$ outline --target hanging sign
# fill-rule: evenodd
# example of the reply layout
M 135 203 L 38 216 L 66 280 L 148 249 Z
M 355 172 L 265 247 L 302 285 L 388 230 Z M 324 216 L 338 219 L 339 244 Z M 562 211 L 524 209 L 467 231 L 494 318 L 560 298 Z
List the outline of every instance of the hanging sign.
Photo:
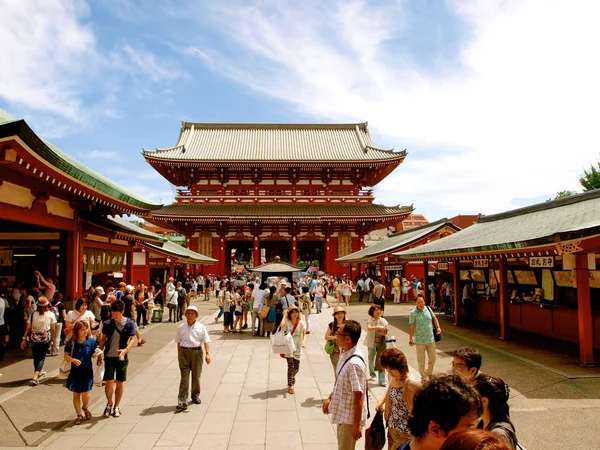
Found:
M 437 267 L 438 270 L 441 271 L 447 271 L 449 268 L 449 263 L 447 262 L 438 262 Z
M 386 265 L 385 268 L 386 271 L 399 271 L 403 270 L 403 265 L 399 264 L 401 265 Z
M 476 268 L 487 268 L 489 267 L 489 263 L 487 259 L 474 259 L 473 262 L 473 267 Z
M 0 250 L 0 266 L 12 266 L 13 256 L 13 251 L 11 250 Z
M 554 268 L 554 256 L 538 256 L 536 257 L 530 257 L 529 260 L 529 267 L 534 268 Z

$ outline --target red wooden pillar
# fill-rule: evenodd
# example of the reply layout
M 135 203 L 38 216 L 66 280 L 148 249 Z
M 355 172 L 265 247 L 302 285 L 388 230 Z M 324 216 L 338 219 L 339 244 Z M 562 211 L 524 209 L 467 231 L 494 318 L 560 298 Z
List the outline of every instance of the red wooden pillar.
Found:
M 385 261 L 382 259 L 380 262 L 381 280 L 382 284 L 384 284 L 385 286 L 386 278 L 385 265 Z
M 219 236 L 219 264 L 218 262 L 219 268 L 219 275 L 221 276 L 228 275 L 225 270 L 226 264 L 226 253 L 225 248 L 226 250 L 225 240 L 225 236 L 222 232 Z
M 327 272 L 329 275 L 332 267 L 332 263 L 330 261 L 331 255 L 332 253 L 330 249 L 331 242 L 331 238 L 330 225 L 325 223 L 325 240 L 323 260 L 324 266 L 321 270 Z
M 453 282 L 454 288 L 454 325 L 460 325 L 461 308 L 462 292 L 460 280 L 460 261 L 453 262 L 455 271 L 454 272 L 454 278 Z
M 576 266 L 575 270 L 576 274 L 578 306 L 578 322 L 579 334 L 580 356 L 580 364 L 585 365 L 594 365 L 593 343 L 594 345 L 593 322 L 591 306 L 589 278 L 588 261 L 588 253 L 576 253 Z
M 131 285 L 134 285 L 133 274 L 133 252 L 131 248 L 130 249 L 130 250 L 126 252 L 126 267 L 127 283 Z
M 169 277 L 171 277 L 175 278 L 175 263 L 174 259 L 171 258 L 170 261 L 169 273 Z
M 297 237 L 295 231 L 292 237 L 291 247 L 290 262 L 293 266 L 297 264 Z
M 82 262 L 83 256 L 81 244 L 81 236 L 79 226 L 77 223 L 75 226 L 75 230 L 67 232 L 65 249 L 66 255 L 65 290 L 65 301 L 75 301 L 83 290 L 83 260 Z
M 498 282 L 499 296 L 500 330 L 500 334 L 499 338 L 503 340 L 509 339 L 509 331 L 510 327 L 509 312 L 510 305 L 508 291 L 507 264 L 506 257 L 502 256 L 499 261 L 499 278 Z
M 423 280 L 423 295 L 425 300 L 425 304 L 428 305 L 430 304 L 429 291 L 428 287 L 429 283 L 429 279 L 428 270 L 429 263 L 428 260 L 424 260 L 426 261 L 423 261 L 423 269 L 424 273 Z
M 258 235 L 255 235 L 254 238 L 253 260 L 253 266 L 256 267 L 260 265 L 261 265 L 260 252 L 260 243 Z

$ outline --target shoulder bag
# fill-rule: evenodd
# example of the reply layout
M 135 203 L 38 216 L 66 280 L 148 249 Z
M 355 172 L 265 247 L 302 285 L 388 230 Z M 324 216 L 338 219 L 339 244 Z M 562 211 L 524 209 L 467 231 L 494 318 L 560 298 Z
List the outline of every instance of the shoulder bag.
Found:
M 441 339 L 441 334 L 437 332 L 439 331 L 436 325 L 435 316 L 433 312 L 429 306 L 427 306 L 428 310 L 429 310 L 432 317 L 432 325 L 434 338 L 435 342 L 439 342 Z
M 268 315 L 270 309 L 271 309 L 267 304 L 263 304 L 262 306 L 262 310 L 259 313 L 259 317 L 262 319 L 266 319 Z
M 330 355 L 332 354 L 335 348 L 335 341 L 333 340 L 327 340 L 326 344 L 325 345 L 325 352 Z
M 59 368 L 59 376 L 63 378 L 67 378 L 71 371 L 71 369 L 72 363 L 67 360 L 68 359 L 63 359 Z M 72 356 L 75 343 L 74 339 L 71 343 L 71 350 L 69 356 L 73 357 Z

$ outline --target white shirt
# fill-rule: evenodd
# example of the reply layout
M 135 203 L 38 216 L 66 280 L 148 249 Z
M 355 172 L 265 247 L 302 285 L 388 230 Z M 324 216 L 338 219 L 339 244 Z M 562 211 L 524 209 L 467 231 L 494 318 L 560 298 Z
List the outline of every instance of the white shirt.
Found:
M 174 290 L 170 291 L 167 291 L 165 298 L 167 302 L 167 304 L 170 304 L 177 305 L 178 301 L 178 292 Z
M 182 323 L 179 327 L 176 334 L 175 340 L 181 347 L 192 348 L 200 347 L 205 343 L 212 342 L 204 325 L 197 321 L 191 326 L 186 322 Z
M 92 321 L 96 320 L 94 315 L 91 311 L 87 310 L 82 315 L 79 311 L 75 310 L 71 310 L 67 315 L 66 320 L 73 323 L 77 321 L 87 321 L 92 320 Z
M 6 307 L 6 303 L 4 299 L 0 297 L 0 326 L 4 325 L 5 324 L 4 315 Z M 0 343 L 1 346 L 4 343 Z
M 254 289 L 252 293 L 253 303 L 253 309 L 257 309 L 262 305 L 264 297 L 265 297 L 265 291 L 257 288 L 255 289 Z

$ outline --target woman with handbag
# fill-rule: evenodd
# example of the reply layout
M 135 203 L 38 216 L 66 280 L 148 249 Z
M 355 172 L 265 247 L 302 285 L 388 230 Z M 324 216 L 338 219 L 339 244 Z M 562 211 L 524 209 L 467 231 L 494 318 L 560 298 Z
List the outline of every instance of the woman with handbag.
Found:
M 385 371 L 380 362 L 381 355 L 386 349 L 387 322 L 382 316 L 381 308 L 377 305 L 372 305 L 368 311 L 369 316 L 367 323 L 367 333 L 365 343 L 368 348 L 369 371 L 371 379 L 374 380 L 376 370 L 378 373 L 378 381 L 381 386 L 385 386 Z
M 384 417 L 388 425 L 388 448 L 391 450 L 396 450 L 405 442 L 412 438 L 408 422 L 412 409 L 414 397 L 421 387 L 421 383 L 409 378 L 409 369 L 406 357 L 403 352 L 396 348 L 391 348 L 384 351 L 381 355 L 381 366 L 387 371 L 389 380 L 389 386 L 386 392 L 377 405 L 375 410 L 384 412 Z
M 271 332 L 275 332 L 276 314 L 276 307 L 278 302 L 278 298 L 276 294 L 277 289 L 274 285 L 269 288 L 269 293 L 265 296 L 264 301 L 265 306 L 270 307 L 267 316 L 262 320 L 261 324 L 262 332 L 262 336 L 265 336 L 270 337 Z
M 243 295 L 243 289 L 238 286 L 233 294 L 234 316 L 233 333 L 243 333 L 242 329 L 244 305 L 246 301 Z
M 300 319 L 300 311 L 298 307 L 292 304 L 286 311 L 284 315 L 284 318 L 281 324 L 281 328 L 284 333 L 291 333 L 296 349 L 292 354 L 283 354 L 287 361 L 288 371 L 287 369 L 288 394 L 294 394 L 295 377 L 299 370 L 300 366 L 300 359 L 305 342 L 306 330 L 304 323 Z
M 229 333 L 230 331 L 234 331 L 233 328 L 234 320 L 233 320 L 235 308 L 234 299 L 235 292 L 234 291 L 234 287 L 228 280 L 223 294 L 224 326 L 223 333 Z
M 339 328 L 341 326 L 346 322 L 346 313 L 342 306 L 337 305 L 335 308 L 332 315 L 334 319 L 328 326 L 325 336 L 325 340 L 327 341 L 326 347 L 327 354 L 329 352 L 331 364 L 332 364 L 335 377 L 337 378 L 337 373 L 336 369 L 341 355 L 341 349 L 338 345 L 336 335 Z M 327 349 L 328 345 L 333 347 L 330 353 Z M 333 344 L 329 343 L 333 341 Z
M 89 337 L 90 331 L 86 322 L 80 321 L 74 325 L 72 339 L 65 345 L 64 358 L 66 362 L 70 363 L 70 371 L 66 381 L 66 386 L 73 394 L 73 403 L 77 416 L 75 421 L 75 425 L 80 425 L 84 419 L 90 419 L 92 415 L 88 408 L 90 393 L 93 383 L 93 368 L 92 359 L 96 352 L 97 345 L 95 339 Z
M 46 373 L 43 369 L 45 359 L 52 337 L 55 333 L 56 315 L 49 310 L 49 301 L 43 296 L 39 296 L 37 304 L 37 310 L 32 313 L 26 325 L 25 333 L 21 345 L 21 349 L 25 350 L 28 338 L 31 344 L 33 356 L 34 370 L 33 377 L 29 383 L 33 386 L 39 385 L 39 378 L 45 377 Z
M 165 297 L 165 302 L 169 311 L 169 322 L 176 322 L 177 320 L 178 297 L 178 293 L 175 289 L 175 286 L 171 283 L 169 283 L 167 289 Z

